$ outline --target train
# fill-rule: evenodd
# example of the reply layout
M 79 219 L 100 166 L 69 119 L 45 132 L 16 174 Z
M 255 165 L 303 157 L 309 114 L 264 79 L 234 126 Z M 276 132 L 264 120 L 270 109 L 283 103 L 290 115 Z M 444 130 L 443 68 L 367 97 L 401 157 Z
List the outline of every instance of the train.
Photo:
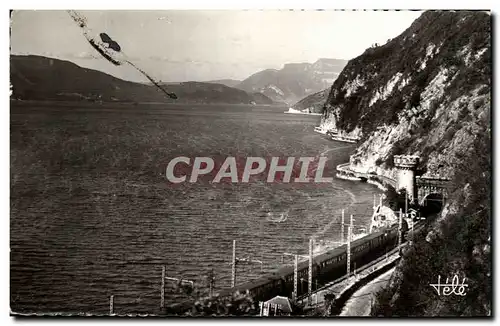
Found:
M 244 293 L 248 292 L 255 302 L 266 301 L 276 296 L 282 296 L 291 297 L 294 290 L 294 266 L 286 266 L 273 273 L 267 274 L 257 279 L 243 283 L 232 288 L 224 289 L 218 292 L 219 297 L 228 297 L 234 294 L 235 292 Z M 394 249 L 398 244 L 398 223 L 388 227 L 379 229 L 375 232 L 351 242 L 351 271 L 368 263 Z M 313 257 L 312 270 L 312 276 L 314 284 L 313 289 L 316 289 L 316 283 L 318 287 L 345 276 L 347 272 L 347 243 L 327 252 Z M 298 297 L 308 293 L 308 286 L 309 260 L 303 260 L 298 263 L 298 285 L 297 293 Z M 172 306 L 168 310 L 178 313 L 183 310 L 192 307 L 192 303 L 185 302 Z M 403 241 L 405 239 L 408 229 L 407 225 L 402 231 Z
M 223 290 L 219 292 L 220 296 L 228 296 L 236 292 L 245 293 L 248 291 L 255 301 L 266 301 L 278 295 L 282 296 L 291 297 L 294 289 L 294 266 L 286 266 L 271 274 L 268 274 L 257 279 L 238 285 L 233 288 Z M 385 228 L 379 230 L 366 236 L 351 242 L 351 271 L 364 265 L 393 249 L 398 245 L 398 224 L 395 225 Z M 313 289 L 316 289 L 316 284 L 320 286 L 344 276 L 347 272 L 347 243 L 341 246 L 317 256 L 313 257 L 312 270 L 312 276 L 314 284 Z M 297 295 L 300 296 L 308 292 L 308 286 L 309 260 L 304 260 L 298 263 L 298 284 Z

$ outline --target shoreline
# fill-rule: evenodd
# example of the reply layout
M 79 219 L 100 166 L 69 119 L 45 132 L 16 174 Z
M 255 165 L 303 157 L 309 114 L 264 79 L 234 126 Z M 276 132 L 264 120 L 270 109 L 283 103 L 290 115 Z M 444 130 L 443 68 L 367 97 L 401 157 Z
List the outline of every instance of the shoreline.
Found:
M 318 126 L 314 128 L 314 132 L 316 132 L 326 136 L 331 140 L 342 142 L 351 143 L 357 143 L 359 140 L 359 138 L 348 137 L 346 136 L 334 135 L 328 134 L 328 132 L 329 130 L 322 129 L 322 128 Z M 284 112 L 287 113 L 291 113 L 289 112 Z M 320 114 L 319 114 L 317 115 L 322 115 Z
M 336 177 L 344 180 L 355 181 L 366 182 L 375 186 L 382 191 L 387 191 L 389 186 L 396 187 L 396 181 L 387 177 L 382 176 L 374 172 L 370 173 L 366 173 L 358 172 L 354 171 L 349 168 L 350 163 L 339 164 L 336 168 L 337 172 Z
M 320 116 L 323 114 L 321 113 L 313 113 L 303 112 L 299 110 L 291 109 L 291 107 L 288 111 L 284 111 L 283 113 L 288 114 L 308 115 L 316 116 Z

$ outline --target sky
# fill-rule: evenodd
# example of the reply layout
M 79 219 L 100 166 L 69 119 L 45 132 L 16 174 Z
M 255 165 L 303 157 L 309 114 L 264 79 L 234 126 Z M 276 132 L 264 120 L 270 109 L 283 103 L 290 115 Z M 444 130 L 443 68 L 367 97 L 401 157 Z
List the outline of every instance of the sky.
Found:
M 300 62 L 313 63 L 320 58 L 351 59 L 363 53 L 365 49 L 376 43 L 383 44 L 402 33 L 422 13 L 418 11 L 385 11 L 253 10 L 249 11 L 237 10 L 202 11 L 188 10 L 166 11 L 101 11 L 77 11 L 87 18 L 88 26 L 96 33 L 105 32 L 121 45 L 122 50 L 132 62 L 158 80 L 177 82 L 192 80 L 203 81 L 228 78 L 242 80 L 263 69 L 280 69 L 285 63 Z M 11 23 L 11 54 L 34 54 L 71 61 L 83 67 L 100 70 L 126 80 L 146 81 L 145 77 L 130 66 L 115 66 L 99 56 L 86 40 L 79 28 L 66 11 L 46 10 L 31 11 L 13 11 Z

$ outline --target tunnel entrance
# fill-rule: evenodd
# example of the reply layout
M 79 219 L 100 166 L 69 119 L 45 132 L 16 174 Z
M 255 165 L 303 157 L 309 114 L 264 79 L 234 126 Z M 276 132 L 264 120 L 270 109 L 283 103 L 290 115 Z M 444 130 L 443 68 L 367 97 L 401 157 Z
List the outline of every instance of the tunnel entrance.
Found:
M 444 198 L 443 194 L 439 193 L 432 193 L 427 195 L 422 199 L 422 200 L 420 204 L 421 206 L 421 212 L 423 216 L 427 216 L 435 214 L 440 213 L 443 207 L 444 203 Z

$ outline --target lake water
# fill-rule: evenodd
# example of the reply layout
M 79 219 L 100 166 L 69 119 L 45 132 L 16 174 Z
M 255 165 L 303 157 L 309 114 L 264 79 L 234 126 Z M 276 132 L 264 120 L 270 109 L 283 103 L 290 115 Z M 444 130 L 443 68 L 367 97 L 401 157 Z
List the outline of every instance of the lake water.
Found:
M 334 176 L 335 166 L 347 161 L 354 145 L 331 141 L 312 131 L 321 117 L 284 114 L 286 108 L 259 106 L 119 104 L 98 105 L 62 103 L 12 103 L 11 108 L 11 210 L 10 225 L 11 263 L 10 267 L 11 309 L 15 312 L 73 313 L 80 312 L 93 314 L 108 313 L 110 295 L 114 295 L 115 313 L 158 313 L 160 301 L 161 266 L 166 265 L 166 276 L 191 280 L 203 288 L 207 272 L 212 269 L 216 274 L 215 289 L 230 287 L 232 241 L 237 239 L 237 257 L 248 257 L 264 263 L 241 265 L 237 271 L 237 283 L 244 282 L 280 267 L 282 252 L 307 254 L 309 237 L 315 237 L 316 251 L 339 240 L 341 211 L 346 208 L 346 216 L 354 214 L 356 234 L 363 233 L 363 226 L 368 227 L 373 205 L 373 195 L 380 192 L 372 185 L 335 179 L 332 183 L 269 183 L 259 180 L 248 183 L 213 184 L 208 182 L 168 184 L 164 171 L 169 160 L 176 156 L 224 158 L 230 156 L 245 158 L 250 156 L 271 157 L 328 156 L 325 176 Z M 167 281 L 166 303 L 171 304 L 183 299 Z M 275 221 L 283 212 L 289 217 L 281 223 Z M 293 263 L 289 257 L 284 263 Z

